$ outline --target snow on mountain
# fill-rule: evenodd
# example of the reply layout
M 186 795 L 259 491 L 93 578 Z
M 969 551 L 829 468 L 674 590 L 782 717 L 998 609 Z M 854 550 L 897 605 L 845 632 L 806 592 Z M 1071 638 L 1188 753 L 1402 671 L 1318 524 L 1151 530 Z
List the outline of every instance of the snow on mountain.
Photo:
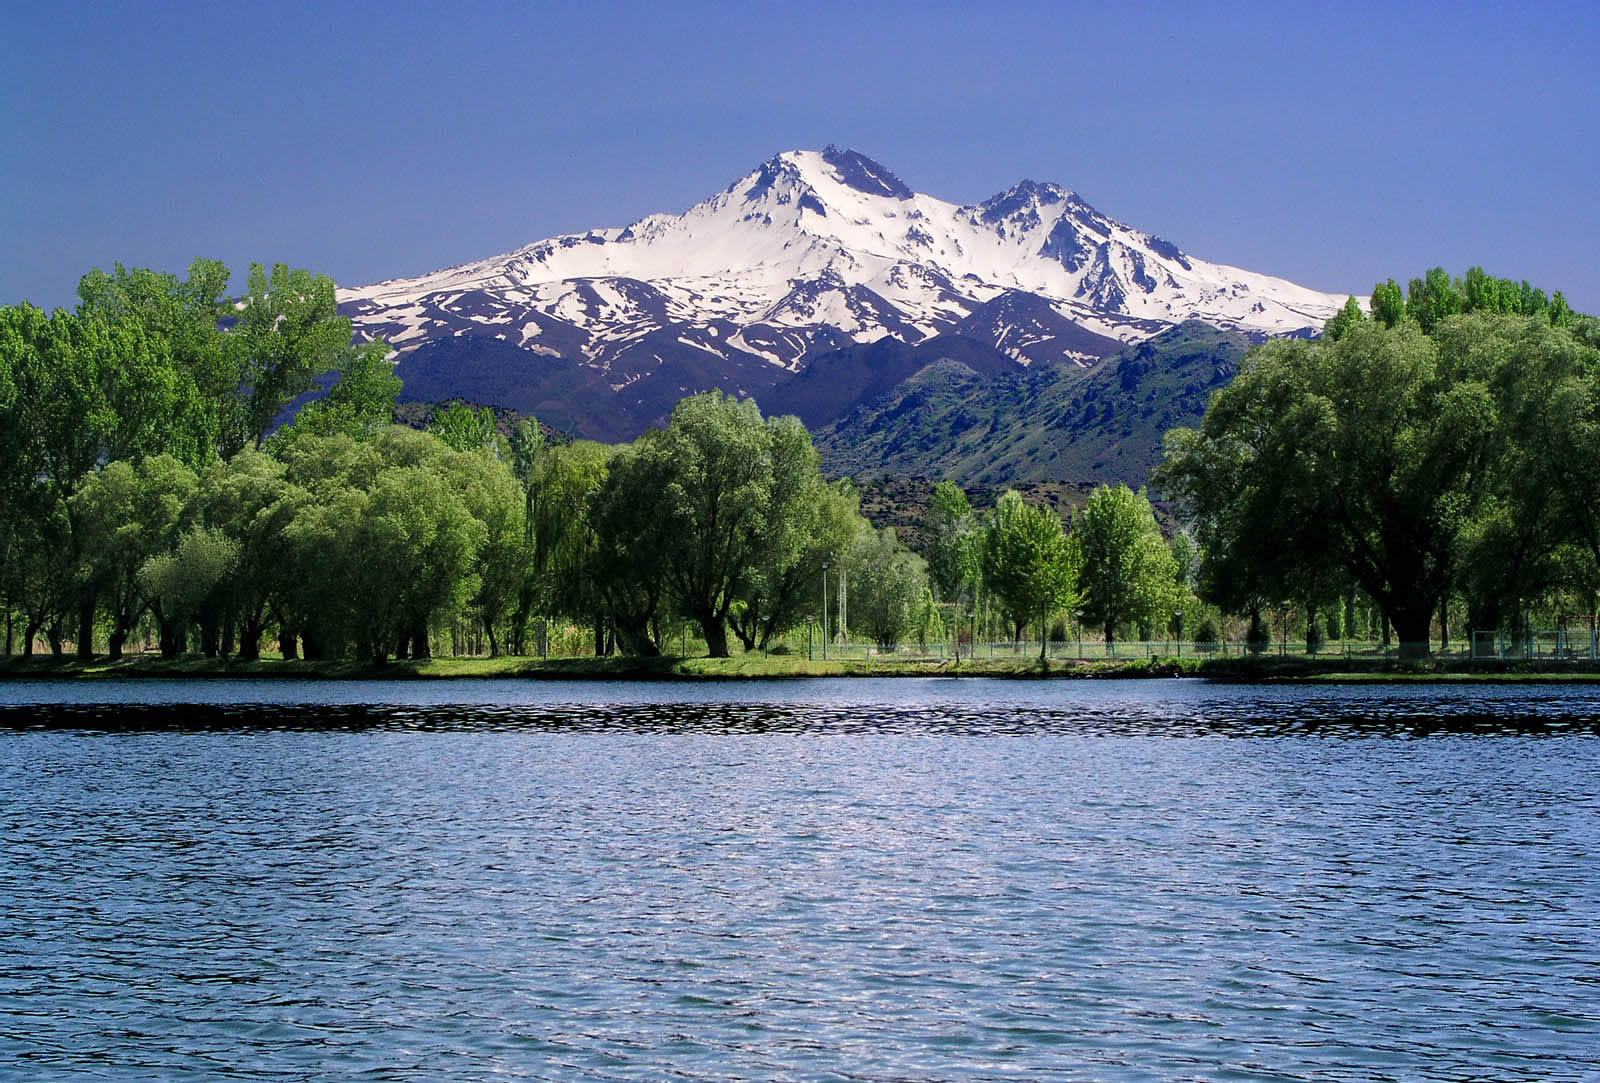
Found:
M 448 378 L 427 360 L 447 338 L 477 341 L 502 358 L 510 347 L 548 369 L 583 369 L 587 379 L 629 400 L 634 385 L 648 385 L 650 396 L 620 404 L 629 415 L 669 405 L 676 394 L 714 385 L 745 392 L 767 391 L 818 354 L 891 336 L 911 344 L 947 334 L 973 339 L 1022 363 L 1088 363 L 1190 318 L 1260 337 L 1302 333 L 1319 327 L 1346 299 L 1261 274 L 1198 260 L 1164 240 L 1105 217 L 1067 188 L 1025 181 L 977 205 L 958 205 L 912 191 L 888 169 L 855 151 L 830 148 L 784 152 L 682 215 L 654 214 L 628 226 L 556 237 L 483 261 L 340 292 L 341 307 L 365 337 L 383 335 L 397 351 L 402 368 Z M 655 419 L 645 416 L 612 428 L 623 435 Z M 446 353 L 458 359 L 467 343 L 457 340 Z M 536 386 L 542 370 L 536 363 L 526 371 Z

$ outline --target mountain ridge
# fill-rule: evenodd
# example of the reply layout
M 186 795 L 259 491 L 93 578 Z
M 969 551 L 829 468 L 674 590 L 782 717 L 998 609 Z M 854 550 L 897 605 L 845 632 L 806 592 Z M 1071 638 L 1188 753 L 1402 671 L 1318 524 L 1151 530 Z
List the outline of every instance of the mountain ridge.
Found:
M 485 260 L 340 291 L 341 307 L 363 337 L 384 336 L 394 348 L 408 398 L 437 399 L 458 395 L 524 409 L 556 410 L 581 436 L 627 439 L 664 418 L 679 397 L 712 387 L 755 396 L 769 412 L 790 412 L 782 395 L 815 360 L 890 338 L 912 346 L 954 335 L 995 354 L 980 366 L 1089 365 L 1194 317 L 1259 338 L 1313 331 L 1344 302 L 1345 295 L 1320 293 L 1277 278 L 1200 260 L 1171 242 L 1109 218 L 1062 185 L 1024 180 L 979 203 L 958 205 L 915 192 L 886 167 L 859 152 L 830 146 L 821 151 L 784 151 L 681 214 L 652 214 L 626 226 L 549 238 Z

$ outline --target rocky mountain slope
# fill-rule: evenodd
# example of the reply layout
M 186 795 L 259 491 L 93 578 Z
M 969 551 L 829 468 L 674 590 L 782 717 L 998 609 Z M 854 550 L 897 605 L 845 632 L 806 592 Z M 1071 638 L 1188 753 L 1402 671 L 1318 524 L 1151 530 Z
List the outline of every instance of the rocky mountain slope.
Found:
M 815 434 L 827 473 L 863 477 L 949 478 L 967 484 L 1000 485 L 1050 481 L 1143 483 L 1160 459 L 1162 436 L 1172 427 L 1197 425 L 1212 392 L 1230 381 L 1251 344 L 1247 336 L 1192 320 L 1128 348 L 1088 370 L 1064 366 L 1038 366 L 1007 377 L 984 374 L 954 358 L 936 358 L 873 400 L 860 404 Z

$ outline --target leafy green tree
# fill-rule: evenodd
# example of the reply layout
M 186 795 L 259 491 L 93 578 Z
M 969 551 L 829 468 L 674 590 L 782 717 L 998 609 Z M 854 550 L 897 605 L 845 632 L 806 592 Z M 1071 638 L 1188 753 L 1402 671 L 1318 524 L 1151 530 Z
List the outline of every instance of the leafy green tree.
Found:
M 922 599 L 928 590 L 925 563 L 900 543 L 891 526 L 879 531 L 864 529 L 857 537 L 849 553 L 850 612 L 853 627 L 868 634 L 881 649 L 893 650 L 902 638 L 918 626 Z
M 41 559 L 56 559 L 73 569 L 85 559 L 85 541 L 70 501 L 86 478 L 105 461 L 137 460 L 161 450 L 174 439 L 172 418 L 179 413 L 170 353 L 164 340 L 129 319 L 110 321 L 92 312 L 78 316 L 61 309 L 48 316 L 26 304 L 8 313 L 3 347 L 9 358 L 14 440 L 25 447 L 21 460 L 30 476 L 21 484 L 29 515 L 49 528 L 28 535 L 48 547 Z M 80 577 L 76 599 L 78 654 L 85 658 L 92 653 L 97 581 Z M 47 539 L 57 524 L 64 526 L 63 536 Z
M 735 400 L 715 391 L 681 400 L 666 429 L 647 432 L 634 446 L 641 462 L 640 474 L 660 486 L 637 497 L 659 519 L 666 542 L 658 557 L 674 606 L 700 625 L 712 657 L 728 657 L 727 618 L 752 572 L 792 550 L 796 534 L 791 521 L 804 512 L 803 487 L 784 480 L 787 473 L 804 468 L 788 459 L 795 442 L 783 438 L 790 426 L 780 418 L 764 422 L 753 400 Z
M 217 261 L 198 259 L 191 265 L 187 279 L 148 269 L 128 269 L 118 263 L 110 275 L 97 268 L 79 280 L 80 316 L 94 316 L 109 323 L 130 322 L 164 343 L 171 359 L 170 434 L 162 448 L 195 469 L 224 449 L 224 434 L 239 428 L 239 371 L 219 323 L 232 314 L 224 292 L 231 274 Z
M 1600 567 L 1600 349 L 1540 315 L 1525 317 L 1475 313 L 1441 325 L 1434 337 L 1442 356 L 1456 369 L 1483 373 L 1492 388 L 1498 410 L 1495 428 L 1485 437 L 1493 465 L 1480 481 L 1486 504 L 1470 527 L 1464 548 L 1469 618 L 1477 628 L 1498 627 L 1505 612 L 1515 612 L 1568 576 L 1571 560 L 1560 557 L 1564 542 L 1574 542 Z
M 592 522 L 594 497 L 605 487 L 615 449 L 588 440 L 547 448 L 530 455 L 531 442 L 524 433 L 521 465 L 527 511 L 527 529 L 532 548 L 532 573 L 519 596 L 514 622 L 514 641 L 520 645 L 520 631 L 534 612 L 546 618 L 563 615 L 591 623 L 606 606 L 599 594 L 603 579 L 592 572 L 598 541 Z
M 181 537 L 173 551 L 152 556 L 141 567 L 138 574 L 141 587 L 148 599 L 160 629 L 160 649 L 165 658 L 175 658 L 184 651 L 187 624 L 213 615 L 220 605 L 218 593 L 236 558 L 237 545 L 219 531 L 203 527 L 193 527 Z
M 227 337 L 239 377 L 240 406 L 233 431 L 223 435 L 223 458 L 227 458 L 247 445 L 259 450 L 268 434 L 295 399 L 319 388 L 319 378 L 334 370 L 346 355 L 352 338 L 352 322 L 338 315 L 334 284 L 330 278 L 278 263 L 269 275 L 260 264 L 251 264 L 246 294 L 240 301 L 234 326 Z
M 1375 287 L 1371 299 L 1372 319 L 1388 328 L 1396 326 L 1405 315 L 1405 296 L 1401 287 L 1391 278 Z
M 1428 271 L 1425 277 L 1412 279 L 1408 287 L 1406 315 L 1417 321 L 1425 334 L 1431 334 L 1440 321 L 1463 310 L 1465 302 L 1460 283 L 1441 268 L 1436 267 Z
M 1358 583 L 1392 621 L 1405 652 L 1427 654 L 1431 619 L 1459 569 L 1461 533 L 1482 506 L 1496 412 L 1484 372 L 1470 364 L 1441 365 L 1439 347 L 1409 320 L 1391 329 L 1377 322 L 1355 327 L 1337 342 L 1271 342 L 1251 353 L 1233 384 L 1214 395 L 1199 433 L 1173 436 L 1159 484 L 1187 505 L 1208 555 L 1240 542 L 1233 558 L 1260 555 L 1265 569 L 1256 580 L 1291 592 L 1295 570 L 1337 574 Z
M 1014 640 L 1020 642 L 1027 624 L 1037 616 L 1043 625 L 1053 612 L 1078 605 L 1078 550 L 1068 543 L 1060 518 L 1053 512 L 1026 504 L 1019 493 L 1009 490 L 1002 495 L 986 529 L 982 553 L 983 581 L 1014 630 Z
M 653 656 L 661 653 L 662 644 L 655 632 L 668 595 L 668 583 L 658 556 L 672 544 L 670 523 L 648 497 L 670 483 L 671 463 L 661 456 L 642 454 L 639 444 L 618 449 L 608 464 L 603 483 L 590 500 L 585 518 L 592 531 L 592 543 L 586 550 L 587 561 L 579 573 L 591 586 L 596 626 L 596 654 L 602 653 L 605 645 L 604 622 L 608 619 L 622 649 L 629 654 Z
M 443 410 L 435 412 L 428 422 L 428 431 L 457 451 L 470 451 L 492 446 L 496 443 L 497 433 L 493 411 L 486 407 L 474 408 L 460 401 L 450 402 Z
M 1080 576 L 1084 619 L 1102 627 L 1107 645 L 1113 642 L 1118 625 L 1130 622 L 1146 625 L 1165 625 L 1179 600 L 1179 570 L 1163 538 L 1146 494 L 1120 486 L 1102 486 L 1088 498 L 1074 533 L 1083 555 Z
M 980 552 L 982 527 L 972 510 L 966 493 L 952 481 L 941 481 L 936 485 L 923 519 L 922 532 L 926 545 L 929 576 L 940 599 L 953 602 L 965 592 L 972 593 L 979 570 L 977 558 Z
M 1343 335 L 1349 327 L 1366 321 L 1366 315 L 1362 307 L 1355 297 L 1351 295 L 1338 313 L 1327 321 L 1324 328 L 1324 335 L 1331 340 L 1335 341 Z
M 765 648 L 777 636 L 799 624 L 806 613 L 816 608 L 816 590 L 825 564 L 836 562 L 845 552 L 860 524 L 859 497 L 851 486 L 829 486 L 820 475 L 820 458 L 805 427 L 795 417 L 778 417 L 766 421 L 773 472 L 767 531 L 756 566 L 749 568 L 739 589 L 737 603 L 730 611 L 730 625 L 746 649 Z
M 228 610 L 237 622 L 239 659 L 249 661 L 259 660 L 262 638 L 291 588 L 289 580 L 295 574 L 315 575 L 315 569 L 295 570 L 293 550 L 289 543 L 289 526 L 309 497 L 304 490 L 288 481 L 284 464 L 260 452 L 246 450 L 225 463 L 215 463 L 202 478 L 200 499 L 206 524 L 231 540 L 236 553 L 223 586 Z
M 343 432 L 358 440 L 374 439 L 393 423 L 395 402 L 403 386 L 387 356 L 387 345 L 381 339 L 350 348 L 339 365 L 340 377 L 325 397 L 312 401 L 301 408 L 293 423 L 295 429 L 325 436 Z
M 174 457 L 160 454 L 138 463 L 113 462 L 91 475 L 70 501 L 82 544 L 80 574 L 92 585 L 111 623 L 107 649 L 112 660 L 121 658 L 126 641 L 150 603 L 139 580 L 140 569 L 150 558 L 170 551 L 176 543 L 199 484 L 194 473 Z
M 471 452 L 456 452 L 443 456 L 441 464 L 452 487 L 483 531 L 472 565 L 478 587 L 469 600 L 488 637 L 491 656 L 500 656 L 502 648 L 499 632 L 512 611 L 521 590 L 532 573 L 532 548 L 527 527 L 524 491 L 507 463 L 494 455 L 487 446 Z

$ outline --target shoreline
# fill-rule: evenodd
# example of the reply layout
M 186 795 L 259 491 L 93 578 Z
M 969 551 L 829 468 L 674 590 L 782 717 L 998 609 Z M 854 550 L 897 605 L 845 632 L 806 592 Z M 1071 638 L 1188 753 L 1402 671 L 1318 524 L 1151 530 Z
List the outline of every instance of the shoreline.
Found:
M 1503 662 L 1428 661 L 1412 663 L 1376 660 L 1352 666 L 1348 659 L 1215 658 L 1159 657 L 1122 661 L 1041 660 L 1024 657 L 953 660 L 882 659 L 813 661 L 793 656 L 742 655 L 726 659 L 666 656 L 655 658 L 442 658 L 384 663 L 266 659 L 254 662 L 199 658 L 166 659 L 140 655 L 119 660 L 42 657 L 0 659 L 0 681 L 69 680 L 279 679 L 421 681 L 464 679 L 702 682 L 708 681 L 938 677 L 1014 680 L 1191 679 L 1250 684 L 1600 683 L 1600 665 L 1575 666 Z

